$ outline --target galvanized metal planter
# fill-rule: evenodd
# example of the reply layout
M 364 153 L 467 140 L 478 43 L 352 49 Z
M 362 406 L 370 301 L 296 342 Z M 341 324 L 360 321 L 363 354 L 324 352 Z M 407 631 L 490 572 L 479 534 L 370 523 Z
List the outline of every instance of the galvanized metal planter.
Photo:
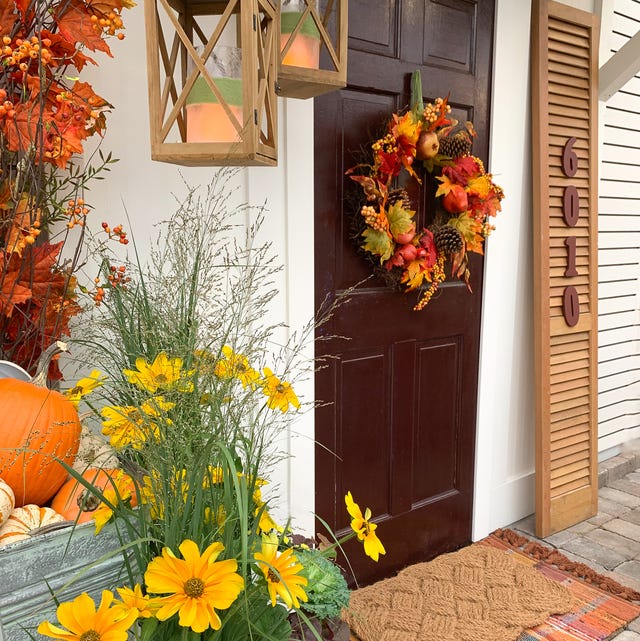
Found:
M 44 533 L 25 541 L 0 549 L 0 566 L 2 573 L 0 584 L 0 641 L 30 641 L 40 636 L 36 633 L 37 624 L 46 619 L 55 621 L 56 598 L 59 602 L 72 599 L 84 591 L 99 601 L 102 589 L 113 589 L 128 582 L 122 554 L 119 550 L 122 546 L 115 525 L 110 523 L 95 537 L 93 522 L 74 527 L 70 526 Z

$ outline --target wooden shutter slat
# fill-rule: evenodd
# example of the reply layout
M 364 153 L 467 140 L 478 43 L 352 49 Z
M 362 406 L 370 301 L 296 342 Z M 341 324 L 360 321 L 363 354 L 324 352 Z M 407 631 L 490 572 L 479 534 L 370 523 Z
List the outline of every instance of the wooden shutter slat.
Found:
M 552 96 L 566 96 L 583 100 L 588 98 L 583 90 L 575 87 L 564 85 L 562 83 L 549 85 L 548 93 Z
M 584 443 L 588 444 L 588 428 L 586 431 L 586 435 L 582 432 L 567 435 L 563 435 L 561 431 L 556 431 L 553 435 L 556 442 L 554 446 L 554 452 L 559 451 L 567 447 Z
M 582 478 L 584 479 L 588 479 L 588 465 L 583 461 L 578 461 L 557 469 L 552 469 L 550 474 L 551 482 L 551 486 L 557 488 L 568 482 Z
M 588 62 L 588 57 L 584 51 L 582 39 L 576 40 L 573 44 L 559 40 L 549 39 L 549 46 L 550 56 L 552 59 L 554 53 L 562 54 L 566 58 L 568 57 L 569 61 L 577 59 L 583 59 Z
M 564 438 L 581 434 L 588 434 L 589 430 L 588 414 L 581 414 L 582 421 L 569 420 L 563 419 L 551 422 L 550 426 L 552 435 L 554 442 Z
M 584 460 L 586 451 L 587 453 L 589 446 L 588 440 L 572 446 L 565 447 L 554 451 L 551 458 L 551 470 L 557 470 L 565 468 L 570 465 Z
M 584 79 L 587 83 L 589 80 L 589 69 L 576 64 L 574 65 L 570 65 L 560 62 L 550 61 L 549 68 L 550 73 L 560 75 L 564 75 L 567 77 Z
M 551 340 L 551 345 L 554 346 L 564 345 L 568 343 L 574 343 L 579 342 L 584 343 L 588 343 L 589 339 L 588 335 L 576 333 L 571 333 L 560 336 L 552 337 Z
M 551 481 L 551 486 L 550 497 L 553 499 L 561 498 L 568 493 L 583 489 L 589 486 L 589 477 L 587 471 L 583 472 L 579 472 L 563 478 Z
M 583 90 L 585 92 L 587 92 L 589 88 L 589 81 L 585 78 L 577 78 L 569 74 L 565 73 L 549 72 L 549 79 L 550 83 L 555 84 L 555 93 L 561 90 L 564 85 Z
M 550 39 L 559 39 L 567 35 L 573 36 L 582 41 L 582 45 L 585 49 L 589 49 L 589 39 L 585 32 L 585 28 L 581 25 L 575 24 L 562 20 L 553 17 L 550 11 L 549 20 L 549 27 Z M 553 3 L 549 2 L 550 10 Z
M 549 34 L 549 48 L 556 48 L 560 47 L 569 48 L 575 52 L 579 52 L 583 56 L 585 48 L 588 44 L 588 39 L 584 37 L 584 34 L 570 34 L 564 31 L 557 31 L 552 24 L 550 25 Z

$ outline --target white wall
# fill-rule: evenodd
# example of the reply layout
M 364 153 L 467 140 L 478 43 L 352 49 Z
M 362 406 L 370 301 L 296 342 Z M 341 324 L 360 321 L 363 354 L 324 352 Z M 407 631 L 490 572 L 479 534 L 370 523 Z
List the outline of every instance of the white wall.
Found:
M 150 161 L 145 41 L 142 2 L 136 8 L 123 12 L 127 35 L 124 41 L 111 41 L 114 59 L 95 54 L 100 67 L 83 70 L 82 79 L 91 83 L 95 91 L 115 106 L 108 118 L 107 132 L 102 147 L 105 152 L 112 151 L 118 162 L 104 181 L 93 183 L 86 200 L 96 207 L 91 216 L 96 229 L 104 219 L 112 224 L 124 221 L 125 208 L 131 220 L 130 230 L 143 253 L 149 239 L 155 237 L 152 227 L 175 210 L 175 193 L 179 198 L 186 193 L 183 180 L 194 186 L 208 184 L 215 168 L 191 168 Z M 266 201 L 268 212 L 263 238 L 272 242 L 285 268 L 279 281 L 280 294 L 273 315 L 275 321 L 287 323 L 292 331 L 303 326 L 313 316 L 313 254 L 313 102 L 279 98 L 279 159 L 277 168 L 258 167 L 241 170 L 241 185 L 245 201 L 256 206 Z M 308 531 L 313 531 L 314 482 L 313 410 L 309 409 L 295 424 L 293 433 L 287 436 L 293 456 L 290 466 L 281 469 L 277 480 L 284 489 L 281 514 L 296 514 L 296 524 Z M 313 403 L 313 380 L 295 389 L 303 403 Z M 309 346 L 306 353 L 313 359 L 313 348 Z
M 507 525 L 534 511 L 534 446 L 532 252 L 532 226 L 530 170 L 530 99 L 529 80 L 530 0 L 497 0 L 494 57 L 489 169 L 506 194 L 496 222 L 497 228 L 488 241 L 485 262 L 478 410 L 476 477 L 473 528 L 473 539 L 481 538 L 496 528 Z

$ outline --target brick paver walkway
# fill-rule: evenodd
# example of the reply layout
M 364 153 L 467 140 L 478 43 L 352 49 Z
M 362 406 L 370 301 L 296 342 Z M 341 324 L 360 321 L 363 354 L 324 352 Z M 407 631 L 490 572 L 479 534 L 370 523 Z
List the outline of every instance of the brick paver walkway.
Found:
M 556 548 L 571 560 L 587 564 L 598 572 L 640 592 L 640 454 L 634 453 L 615 457 L 600 465 L 599 511 L 596 516 L 546 538 L 543 542 Z M 640 641 L 640 617 L 629 624 L 627 629 L 613 637 L 610 641 Z M 509 527 L 533 539 L 534 520 L 533 515 Z

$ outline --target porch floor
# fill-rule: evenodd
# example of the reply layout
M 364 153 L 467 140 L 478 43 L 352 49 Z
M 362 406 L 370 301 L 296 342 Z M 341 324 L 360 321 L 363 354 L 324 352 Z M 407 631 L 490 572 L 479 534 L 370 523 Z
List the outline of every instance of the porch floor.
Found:
M 550 536 L 540 541 L 555 548 L 571 560 L 586 564 L 598 572 L 640 592 L 640 450 L 608 459 L 599 465 L 599 510 L 596 516 Z M 640 641 L 640 617 L 628 625 L 627 629 L 612 637 L 610 641 Z M 512 529 L 536 541 L 534 534 L 535 527 L 533 515 L 509 526 Z

